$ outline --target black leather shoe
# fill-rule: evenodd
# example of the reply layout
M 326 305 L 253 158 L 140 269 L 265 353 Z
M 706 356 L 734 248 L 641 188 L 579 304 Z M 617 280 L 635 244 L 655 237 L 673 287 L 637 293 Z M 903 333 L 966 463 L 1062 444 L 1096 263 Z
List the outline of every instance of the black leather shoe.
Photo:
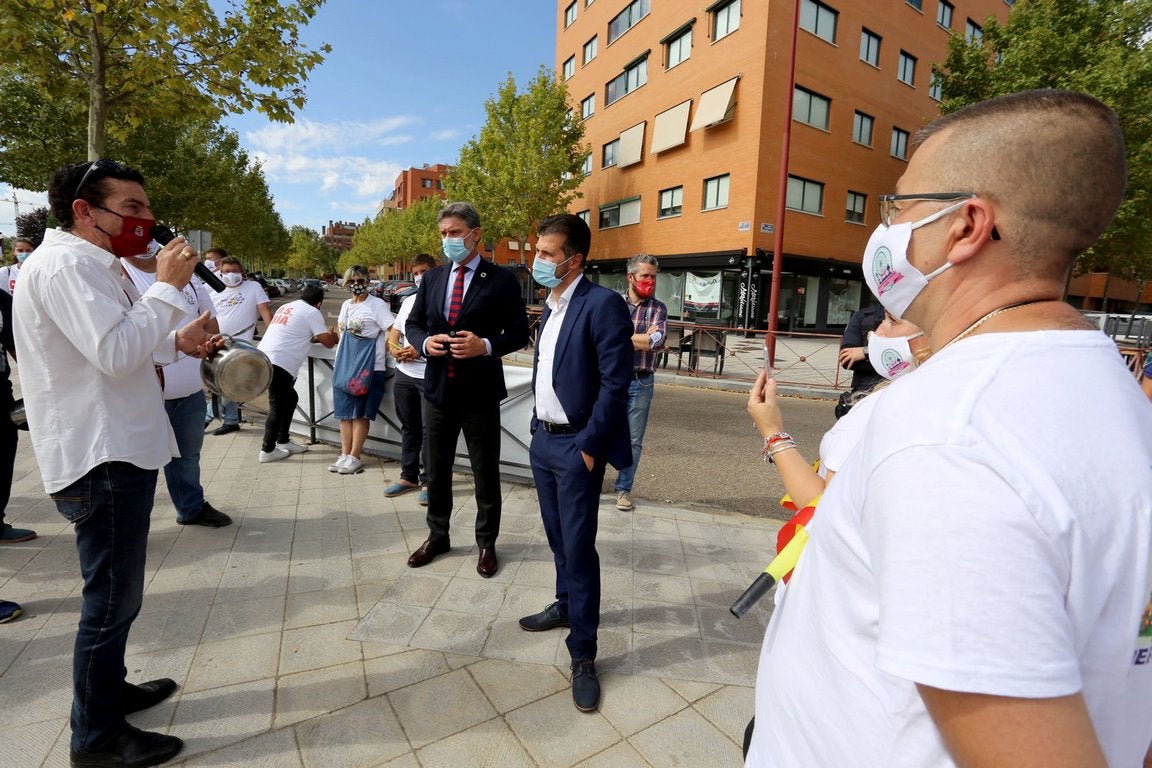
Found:
M 167 678 L 162 678 L 137 685 L 125 682 L 124 691 L 124 714 L 130 714 L 147 709 L 159 703 L 176 691 L 178 686 L 174 680 Z
M 559 610 L 558 603 L 553 603 L 546 607 L 542 612 L 524 617 L 519 620 L 520 627 L 527 631 L 544 631 L 569 626 L 568 617 Z
M 417 568 L 424 566 L 430 563 L 439 555 L 447 553 L 450 549 L 450 540 L 446 538 L 434 540 L 429 538 L 415 551 L 411 554 L 407 562 L 408 567 Z
M 124 729 L 101 750 L 83 751 L 71 750 L 70 755 L 71 766 L 87 768 L 142 768 L 164 763 L 179 753 L 183 746 L 182 740 L 176 737 L 158 733 L 144 731 L 127 724 Z
M 212 435 L 219 436 L 229 434 L 233 432 L 239 431 L 240 428 L 238 424 L 224 424 L 211 432 Z
M 476 569 L 478 574 L 485 578 L 490 578 L 495 575 L 498 567 L 498 562 L 494 547 L 481 547 L 479 551 L 479 555 Z
M 598 708 L 601 693 L 594 662 L 590 660 L 577 660 L 572 663 L 572 696 L 576 708 L 583 712 L 592 712 Z
M 192 520 L 184 522 L 177 521 L 182 525 L 196 525 L 214 528 L 224 527 L 232 524 L 232 520 L 230 516 L 214 508 L 212 505 L 205 501 L 200 514 Z

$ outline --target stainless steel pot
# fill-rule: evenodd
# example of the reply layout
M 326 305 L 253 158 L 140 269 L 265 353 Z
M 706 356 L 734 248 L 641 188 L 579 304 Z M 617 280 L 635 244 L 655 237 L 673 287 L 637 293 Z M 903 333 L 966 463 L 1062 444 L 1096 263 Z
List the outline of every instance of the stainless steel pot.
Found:
M 250 342 L 232 337 L 225 337 L 224 347 L 202 360 L 201 374 L 204 385 L 212 392 L 239 403 L 249 402 L 265 392 L 270 384 L 272 376 L 272 365 L 267 356 Z
M 15 401 L 9 415 L 10 419 L 17 428 L 26 431 L 29 429 L 23 399 L 22 398 Z

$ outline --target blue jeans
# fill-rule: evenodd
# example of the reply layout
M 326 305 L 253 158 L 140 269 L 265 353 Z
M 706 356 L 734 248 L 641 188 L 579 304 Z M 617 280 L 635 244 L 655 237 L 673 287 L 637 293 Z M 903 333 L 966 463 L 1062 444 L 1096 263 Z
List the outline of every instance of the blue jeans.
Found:
M 181 454 L 179 458 L 172 458 L 164 470 L 169 495 L 176 510 L 178 521 L 182 523 L 190 522 L 200 515 L 205 500 L 200 478 L 200 455 L 204 439 L 204 431 L 201 417 L 205 411 L 205 397 L 202 390 L 185 397 L 165 401 L 165 408 Z
M 640 379 L 634 375 L 629 390 L 628 419 L 633 461 L 630 467 L 620 470 L 615 485 L 615 492 L 631 492 L 642 449 L 643 439 L 646 429 L 654 387 L 654 374 L 649 374 Z
M 205 425 L 217 416 L 213 407 L 213 400 L 219 401 L 220 416 L 224 424 L 235 425 L 239 425 L 239 411 L 237 403 L 227 399 L 222 396 L 214 396 L 207 401 L 207 405 L 205 411 Z
M 74 646 L 72 726 L 71 748 L 75 750 L 100 750 L 125 727 L 123 702 L 125 679 L 125 651 L 129 630 L 140 609 L 144 584 L 146 551 L 150 519 L 158 474 L 156 470 L 145 470 L 123 462 L 110 462 L 98 466 L 66 488 L 51 495 L 59 512 L 74 525 L 76 544 L 84 584 L 80 619 Z

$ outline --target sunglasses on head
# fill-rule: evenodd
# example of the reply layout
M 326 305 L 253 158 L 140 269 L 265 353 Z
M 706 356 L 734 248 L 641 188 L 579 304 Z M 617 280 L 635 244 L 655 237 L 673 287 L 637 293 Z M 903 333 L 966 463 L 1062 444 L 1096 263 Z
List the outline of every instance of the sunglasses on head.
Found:
M 120 173 L 126 172 L 125 167 L 115 161 L 108 159 L 100 159 L 91 163 L 77 185 L 74 194 L 73 199 L 80 199 L 82 190 L 88 182 L 93 172 L 98 170 L 103 171 L 107 174 Z

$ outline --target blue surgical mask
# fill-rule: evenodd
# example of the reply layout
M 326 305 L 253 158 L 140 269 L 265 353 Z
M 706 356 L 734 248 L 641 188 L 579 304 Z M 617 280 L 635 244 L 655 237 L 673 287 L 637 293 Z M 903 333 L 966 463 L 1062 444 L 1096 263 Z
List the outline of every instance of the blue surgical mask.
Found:
M 554 264 L 537 257 L 533 261 L 532 274 L 535 281 L 544 287 L 549 288 L 553 288 L 560 285 L 566 275 L 562 277 L 555 275 L 558 268 L 575 257 L 570 257 L 559 263 Z
M 29 258 L 32 253 L 31 251 L 16 251 L 15 255 L 19 263 L 22 264 Z
M 466 237 L 446 237 L 442 239 L 444 256 L 454 263 L 458 264 L 464 262 L 469 255 L 470 250 L 465 244 Z

